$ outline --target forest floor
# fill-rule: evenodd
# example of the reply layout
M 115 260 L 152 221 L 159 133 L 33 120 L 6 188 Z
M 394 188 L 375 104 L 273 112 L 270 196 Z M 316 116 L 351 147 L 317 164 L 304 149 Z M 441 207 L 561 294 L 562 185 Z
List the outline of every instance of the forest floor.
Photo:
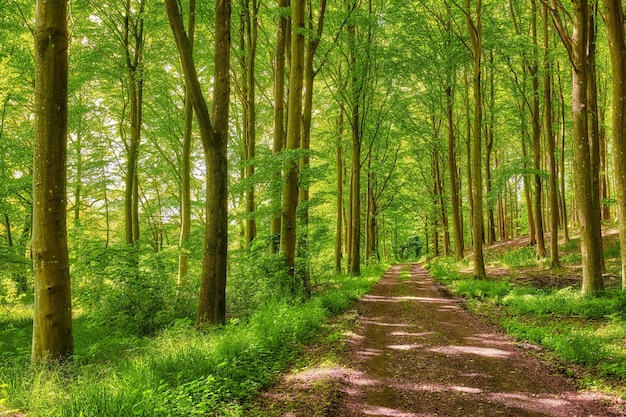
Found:
M 451 297 L 419 264 L 392 266 L 370 293 L 360 299 L 349 312 L 335 319 L 298 364 L 275 385 L 260 396 L 245 415 L 294 417 L 307 416 L 387 416 L 391 417 L 456 416 L 626 416 L 623 401 L 613 396 L 597 392 L 581 391 L 573 378 L 563 375 L 555 365 L 543 359 L 539 349 L 527 344 L 521 345 L 504 335 L 484 318 L 465 310 L 462 301 Z

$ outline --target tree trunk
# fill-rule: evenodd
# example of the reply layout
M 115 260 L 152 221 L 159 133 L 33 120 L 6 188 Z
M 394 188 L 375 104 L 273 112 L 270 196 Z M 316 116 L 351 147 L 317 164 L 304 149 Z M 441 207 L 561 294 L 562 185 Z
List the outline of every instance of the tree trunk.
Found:
M 344 197 L 343 186 L 343 171 L 344 167 L 343 156 L 343 149 L 342 145 L 343 141 L 343 109 L 341 107 L 337 124 L 338 126 L 338 132 L 336 152 L 337 174 L 337 202 L 336 225 L 335 259 L 335 270 L 336 274 L 341 274 L 342 270 L 342 245 L 343 215 L 343 201 Z
M 596 60 L 596 31 L 597 3 L 594 2 L 593 6 L 590 6 L 588 28 L 588 49 L 587 47 L 588 81 L 587 86 L 589 143 L 590 151 L 590 164 L 592 187 L 592 193 L 591 198 L 593 214 L 592 219 L 594 223 L 593 228 L 597 230 L 594 234 L 594 246 L 602 249 L 602 225 L 601 221 L 602 215 L 602 205 L 600 193 L 600 150 L 598 104 Z M 606 270 L 603 249 L 599 253 L 602 271 Z
M 532 27 L 533 45 L 532 62 L 528 69 L 531 77 L 532 93 L 532 134 L 533 168 L 535 172 L 534 179 L 535 188 L 534 201 L 534 214 L 537 249 L 537 258 L 545 258 L 546 254 L 544 234 L 542 199 L 542 179 L 540 175 L 541 167 L 541 136 L 540 113 L 540 95 L 539 86 L 538 63 L 537 18 L 537 13 L 536 0 L 532 0 Z
M 255 187 L 252 180 L 255 172 L 256 138 L 256 78 L 255 80 L 257 43 L 258 35 L 258 12 L 259 6 L 257 0 L 244 0 L 242 5 L 243 9 L 241 33 L 242 73 L 243 81 L 242 96 L 244 119 L 244 159 L 245 165 L 244 174 L 249 183 L 246 192 L 245 213 L 246 211 L 245 246 L 249 245 L 256 237 L 257 229 L 255 215 Z
M 544 71 L 544 95 L 545 117 L 545 136 L 548 146 L 549 176 L 549 190 L 550 224 L 551 234 L 550 249 L 551 267 L 560 267 L 558 247 L 558 201 L 557 172 L 555 152 L 555 135 L 553 129 L 552 92 L 552 68 L 549 56 L 550 50 L 549 46 L 548 13 L 547 5 L 543 4 L 543 39 L 544 55 L 543 59 Z
M 597 229 L 595 220 L 594 203 L 589 197 L 595 195 L 592 189 L 594 185 L 592 172 L 592 167 L 588 120 L 588 77 L 589 73 L 587 60 L 589 44 L 589 7 L 588 0 L 573 0 L 573 10 L 574 28 L 573 35 L 569 36 L 560 21 L 560 16 L 556 12 L 556 0 L 552 0 L 553 18 L 560 36 L 568 51 L 573 70 L 572 107 L 573 134 L 575 163 L 574 165 L 575 193 L 579 216 L 581 243 L 582 267 L 582 294 L 590 294 L 603 288 L 602 269 L 600 252 L 603 248 L 596 243 L 601 239 L 601 231 Z
M 473 201 L 474 205 L 472 226 L 473 230 L 474 270 L 474 276 L 478 278 L 486 278 L 483 251 L 483 237 L 484 233 L 483 214 L 482 164 L 482 92 L 481 79 L 482 69 L 481 65 L 482 51 L 482 0 L 476 0 L 476 21 L 472 20 L 471 13 L 470 0 L 466 0 L 465 4 L 468 30 L 472 47 L 473 64 L 474 119 L 472 172 L 473 176 Z
M 4 215 L 5 225 L 5 226 L 7 233 L 7 243 L 8 247 L 12 247 L 14 246 L 12 234 L 11 229 L 11 224 L 9 216 L 6 212 Z
M 455 244 L 455 255 L 458 260 L 462 260 L 464 256 L 464 235 L 461 220 L 461 216 L 459 192 L 459 182 L 457 176 L 457 166 L 456 139 L 454 130 L 453 109 L 452 84 L 451 80 L 449 84 L 446 88 L 446 110 L 448 133 L 448 164 L 450 180 L 451 200 L 451 207 L 452 213 Z
M 211 117 L 199 81 L 188 38 L 183 26 L 182 18 L 175 0 L 165 0 L 165 7 L 181 61 L 185 79 L 197 120 L 203 145 L 207 172 L 206 199 L 206 225 L 203 266 L 197 325 L 225 323 L 225 289 L 226 279 L 228 218 L 227 213 L 227 143 L 230 84 L 229 79 L 230 57 L 230 0 L 217 0 L 215 4 L 215 59 L 213 99 L 213 112 L 214 126 L 211 122 Z
M 469 206 L 470 210 L 469 219 L 470 234 L 472 237 L 472 246 L 473 244 L 473 223 L 474 213 L 473 190 L 472 182 L 473 183 L 472 169 L 471 136 L 472 136 L 471 125 L 470 90 L 469 79 L 467 72 L 465 72 L 465 114 L 466 118 L 465 135 L 466 139 L 465 143 L 467 182 Z
M 125 196 L 125 230 L 126 244 L 132 245 L 140 238 L 139 215 L 139 185 L 138 168 L 139 150 L 141 138 L 143 98 L 143 62 L 144 36 L 144 22 L 145 0 L 141 0 L 136 11 L 131 5 L 130 0 L 126 0 L 124 7 L 124 14 L 123 18 L 124 32 L 123 44 L 126 69 L 128 73 L 128 83 L 130 94 L 130 142 L 127 148 L 126 183 Z
M 618 205 L 622 289 L 626 289 L 626 38 L 624 32 L 625 18 L 621 0 L 603 0 L 610 52 L 612 69 L 613 97 L 612 125 L 614 164 L 616 183 L 616 190 Z
M 273 155 L 276 156 L 283 150 L 285 138 L 285 131 L 284 127 L 285 117 L 285 61 L 287 38 L 287 17 L 281 12 L 279 18 L 276 31 L 276 51 L 274 61 L 274 103 L 273 126 Z M 273 254 L 279 252 L 280 242 L 281 224 L 282 178 L 281 171 L 276 173 L 272 183 L 272 197 L 274 209 L 270 226 L 271 241 L 271 245 L 270 249 Z M 290 4 L 290 0 L 278 0 L 278 6 L 281 10 L 285 10 Z
M 563 84 L 560 75 L 557 75 L 557 79 L 559 88 L 560 113 L 559 117 L 560 121 L 560 156 L 559 161 L 560 183 L 560 203 L 561 205 L 560 210 L 565 243 L 570 242 L 569 231 L 569 220 L 567 214 L 567 204 L 565 188 L 565 151 L 566 129 L 565 106 L 565 101 L 563 89 Z M 557 63 L 557 74 L 559 74 L 558 61 Z
M 287 143 L 287 149 L 291 151 L 298 149 L 300 142 L 301 126 L 304 59 L 304 39 L 303 32 L 304 28 L 305 0 L 293 0 L 292 5 L 292 14 L 291 51 L 288 106 Z M 280 246 L 280 250 L 285 259 L 287 270 L 290 275 L 295 276 L 295 263 L 297 230 L 296 223 L 296 213 L 298 202 L 298 160 L 292 159 L 286 162 L 285 171 L 285 178 L 282 203 L 282 226 Z
M 446 258 L 449 256 L 450 246 L 449 226 L 445 204 L 444 196 L 443 179 L 441 173 L 439 152 L 435 150 L 434 157 L 434 170 L 435 190 L 436 206 L 438 209 L 439 213 L 438 213 L 442 228 L 443 234 L 443 254 Z
M 361 135 L 360 104 L 364 74 L 359 74 L 357 68 L 357 54 L 355 42 L 355 28 L 352 24 L 347 27 L 353 43 L 350 49 L 349 56 L 350 63 L 351 93 L 351 100 L 352 98 L 350 120 L 352 135 L 352 155 L 350 179 L 350 207 L 349 214 L 350 220 L 349 273 L 354 276 L 360 275 L 360 259 L 361 207 Z M 357 2 L 352 2 L 350 7 L 357 8 Z
M 188 283 L 189 261 L 189 243 L 191 228 L 191 161 L 193 118 L 193 108 L 189 88 L 185 88 L 184 122 L 183 139 L 181 157 L 181 221 L 179 241 L 178 285 L 184 286 Z M 196 4 L 196 0 L 190 0 L 189 6 L 188 29 L 189 46 L 192 54 L 193 52 L 195 32 Z
M 35 135 L 33 161 L 33 231 L 31 243 L 35 289 L 32 349 L 32 361 L 68 359 L 73 353 L 71 290 L 66 227 L 66 195 L 68 92 L 68 62 L 67 1 L 50 2 L 38 0 L 36 4 L 35 51 Z

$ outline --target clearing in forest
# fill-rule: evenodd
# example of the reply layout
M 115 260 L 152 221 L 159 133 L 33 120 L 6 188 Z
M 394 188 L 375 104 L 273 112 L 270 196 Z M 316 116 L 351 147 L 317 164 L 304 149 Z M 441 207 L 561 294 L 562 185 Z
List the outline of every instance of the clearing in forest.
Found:
M 339 365 L 311 367 L 289 375 L 261 397 L 255 415 L 292 416 L 386 416 L 394 417 L 467 416 L 626 416 L 618 399 L 593 392 L 580 392 L 574 380 L 558 373 L 555 368 L 534 356 L 497 330 L 484 319 L 465 310 L 459 301 L 446 296 L 419 264 L 392 266 L 371 292 L 356 303 L 357 326 L 341 356 Z

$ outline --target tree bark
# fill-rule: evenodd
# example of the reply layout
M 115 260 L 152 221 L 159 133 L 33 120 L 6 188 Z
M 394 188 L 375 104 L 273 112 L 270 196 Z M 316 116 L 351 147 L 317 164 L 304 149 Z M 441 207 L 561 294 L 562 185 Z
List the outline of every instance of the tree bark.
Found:
M 302 101 L 304 66 L 304 37 L 302 32 L 304 28 L 305 0 L 293 0 L 292 5 L 292 15 L 291 50 L 288 107 L 287 142 L 287 150 L 292 151 L 299 149 L 302 117 Z M 299 195 L 298 190 L 298 161 L 292 156 L 285 166 L 285 177 L 282 204 L 282 227 L 280 245 L 280 251 L 284 257 L 288 273 L 293 276 L 295 275 L 295 261 L 297 236 L 296 213 Z
M 227 144 L 230 84 L 229 76 L 230 62 L 230 21 L 231 5 L 229 0 L 217 0 L 215 4 L 215 58 L 213 100 L 213 124 L 199 81 L 188 37 L 184 29 L 182 19 L 176 0 L 164 0 L 168 18 L 176 43 L 189 93 L 197 120 L 203 145 L 207 173 L 206 182 L 206 226 L 203 264 L 197 326 L 225 323 L 225 293 L 226 281 L 228 220 L 227 211 Z
M 284 127 L 285 117 L 285 71 L 286 67 L 285 60 L 287 37 L 287 18 L 284 14 L 284 10 L 290 6 L 290 0 L 278 0 L 278 6 L 281 10 L 276 30 L 276 48 L 274 62 L 274 103 L 273 126 L 273 155 L 276 156 L 283 150 L 285 139 L 285 131 Z M 280 246 L 281 220 L 282 182 L 282 176 L 280 171 L 275 174 L 272 185 L 272 204 L 275 208 L 272 217 L 270 228 L 271 239 L 270 250 L 273 253 L 278 253 Z
M 621 0 L 603 0 L 611 60 L 612 72 L 613 109 L 612 114 L 612 125 L 614 166 L 616 181 L 616 192 L 618 204 L 618 208 L 622 285 L 622 289 L 626 289 L 626 38 L 624 32 L 625 18 Z
M 66 216 L 67 129 L 68 107 L 68 62 L 67 1 L 46 1 L 38 0 L 36 4 L 35 51 L 36 76 L 35 81 L 35 135 L 33 161 L 33 216 L 32 253 L 35 289 L 32 355 L 32 362 L 68 359 L 73 353 L 71 290 L 67 240 Z
M 183 139 L 181 157 L 181 221 L 179 241 L 178 285 L 186 285 L 188 281 L 189 263 L 189 243 L 191 228 L 191 161 L 193 118 L 193 109 L 189 89 L 187 86 L 185 92 L 184 121 Z M 190 52 L 193 53 L 195 33 L 196 9 L 196 0 L 189 0 L 188 35 Z
M 458 260 L 462 260 L 464 256 L 464 235 L 461 220 L 461 216 L 459 190 L 459 183 L 457 175 L 457 165 L 456 138 L 454 129 L 453 110 L 452 83 L 451 80 L 446 88 L 446 111 L 448 134 L 448 164 L 450 180 L 451 200 L 451 206 L 453 222 L 455 249 L 455 255 Z
M 242 3 L 243 11 L 241 27 L 242 78 L 242 103 L 244 118 L 244 176 L 249 182 L 245 198 L 246 225 L 245 232 L 245 245 L 248 246 L 256 238 L 257 230 L 255 215 L 255 187 L 252 180 L 255 172 L 256 140 L 256 79 L 255 75 L 258 32 L 258 12 L 259 6 L 257 0 L 244 0 Z
M 559 210 L 558 205 L 557 170 L 555 153 L 556 149 L 553 125 L 552 94 L 552 67 L 549 56 L 550 56 L 548 22 L 548 12 L 547 5 L 543 5 L 543 40 L 544 54 L 543 58 L 544 82 L 545 129 L 545 136 L 548 146 L 549 176 L 549 188 L 550 224 L 551 234 L 550 249 L 551 267 L 560 267 L 558 247 L 558 214 Z
M 493 51 L 489 51 L 488 55 L 489 59 L 489 101 L 488 99 L 489 119 L 486 129 L 485 152 L 485 169 L 486 189 L 489 196 L 492 192 L 492 185 L 491 162 L 494 144 L 494 138 L 495 120 L 494 116 L 495 108 L 495 88 L 494 73 L 493 69 L 494 65 Z M 487 244 L 491 245 L 496 242 L 494 207 L 493 201 L 489 201 L 487 212 Z
M 128 74 L 128 81 L 130 100 L 130 142 L 127 148 L 127 152 L 125 200 L 125 232 L 126 244 L 132 245 L 140 238 L 139 215 L 139 187 L 138 164 L 142 125 L 143 91 L 143 58 L 144 36 L 144 20 L 145 0 L 140 0 L 138 8 L 134 10 L 130 0 L 126 0 L 124 4 L 123 26 L 124 25 L 123 42 L 126 70 Z
M 343 186 L 343 172 L 344 168 L 343 155 L 343 120 L 344 114 L 343 109 L 341 107 L 337 123 L 338 127 L 338 133 L 336 151 L 337 175 L 337 202 L 336 225 L 335 259 L 335 270 L 336 274 L 341 274 L 342 270 L 342 250 L 343 212 L 344 211 L 343 204 L 344 195 Z
M 601 221 L 602 217 L 600 189 L 600 149 L 598 103 L 597 80 L 596 57 L 596 46 L 597 30 L 596 26 L 597 8 L 597 3 L 593 2 L 589 11 L 587 60 L 588 80 L 587 86 L 588 114 L 589 143 L 590 153 L 590 164 L 592 187 L 592 192 L 591 199 L 593 214 L 594 230 L 598 230 L 594 234 L 595 241 L 593 245 L 602 249 L 602 225 Z M 602 271 L 606 270 L 603 249 L 599 253 Z
M 536 238 L 536 252 L 538 258 L 545 258 L 546 254 L 544 234 L 542 198 L 542 179 L 540 174 L 541 168 L 541 136 L 540 113 L 540 98 L 539 83 L 538 64 L 537 17 L 537 11 L 536 0 L 532 0 L 532 32 L 533 44 L 532 61 L 529 67 L 532 89 L 532 142 L 534 178 L 535 189 L 534 200 L 534 214 Z
M 466 10 L 466 20 L 472 48 L 473 66 L 474 123 L 472 158 L 473 190 L 473 205 L 474 205 L 472 226 L 473 230 L 473 240 L 474 276 L 478 278 L 486 278 L 483 250 L 483 236 L 484 232 L 483 215 L 482 163 L 482 88 L 481 84 L 482 66 L 482 0 L 476 0 L 476 21 L 471 16 L 470 0 L 466 0 L 465 4 Z
M 573 69 L 572 108 L 574 152 L 575 163 L 574 168 L 576 202 L 578 209 L 581 240 L 582 270 L 582 294 L 591 294 L 598 290 L 603 288 L 601 257 L 602 245 L 598 247 L 597 243 L 601 238 L 601 231 L 597 229 L 595 220 L 594 203 L 589 197 L 595 195 L 592 189 L 594 185 L 593 179 L 588 120 L 588 78 L 589 18 L 589 7 L 588 0 L 573 0 L 573 35 L 566 33 L 560 19 L 560 15 L 556 7 L 556 0 L 552 0 L 551 5 L 552 17 L 560 37 L 568 52 Z

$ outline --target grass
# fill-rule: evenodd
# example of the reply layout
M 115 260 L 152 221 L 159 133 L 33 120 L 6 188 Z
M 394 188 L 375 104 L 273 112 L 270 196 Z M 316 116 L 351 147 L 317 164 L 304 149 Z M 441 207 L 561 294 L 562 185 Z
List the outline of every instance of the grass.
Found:
M 448 286 L 452 292 L 467 299 L 471 309 L 487 316 L 498 323 L 510 334 L 518 340 L 540 345 L 548 349 L 562 360 L 588 367 L 595 377 L 587 381 L 588 386 L 607 385 L 598 382 L 598 378 L 616 378 L 623 380 L 626 376 L 626 293 L 618 289 L 602 291 L 593 296 L 583 296 L 578 288 L 537 288 L 527 285 L 521 285 L 507 279 L 491 280 L 482 280 L 465 277 L 460 271 L 467 266 L 449 259 L 433 259 L 428 267 L 433 276 Z M 515 273 L 515 268 L 532 264 L 530 258 L 535 256 L 526 247 L 498 257 L 500 261 L 508 265 Z M 619 391 L 625 394 L 624 383 L 620 383 Z
M 311 339 L 331 315 L 344 310 L 369 289 L 382 273 L 382 268 L 369 269 L 359 278 L 344 276 L 329 278 L 322 284 L 326 289 L 305 303 L 295 304 L 284 301 L 269 302 L 259 309 L 244 323 L 230 325 L 200 333 L 183 322 L 172 326 L 152 338 L 129 337 L 114 331 L 91 326 L 88 317 L 82 316 L 75 319 L 76 357 L 74 363 L 64 368 L 28 367 L 30 312 L 19 310 L 9 316 L 1 315 L 0 340 L 5 341 L 9 334 L 14 342 L 0 345 L 0 356 L 9 359 L 0 364 L 0 410 L 19 410 L 29 416 L 180 416 L 209 415 L 242 416 L 244 404 L 263 387 L 271 383 L 299 353 L 304 343 Z M 16 346 L 27 346 L 27 350 L 19 351 Z

